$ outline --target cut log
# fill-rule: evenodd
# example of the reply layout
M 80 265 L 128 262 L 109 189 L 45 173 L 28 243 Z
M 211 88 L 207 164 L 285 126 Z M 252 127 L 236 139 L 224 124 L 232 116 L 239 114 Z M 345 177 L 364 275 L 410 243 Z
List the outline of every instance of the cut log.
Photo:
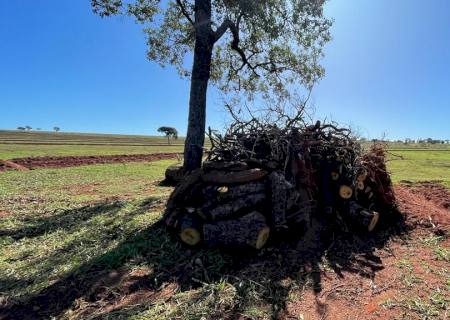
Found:
M 176 185 L 184 179 L 184 173 L 183 166 L 179 164 L 175 164 L 177 165 L 172 165 L 167 168 L 165 172 L 165 178 L 164 183 Z
M 209 172 L 214 170 L 235 171 L 239 171 L 246 170 L 249 168 L 248 167 L 247 163 L 238 161 L 233 162 L 217 161 L 204 161 L 202 165 L 204 172 Z
M 346 185 L 341 185 L 339 189 L 339 194 L 341 198 L 346 199 L 350 199 L 352 197 L 353 193 L 353 192 L 352 188 Z
M 303 222 L 309 222 L 312 214 L 315 210 L 315 201 L 313 201 L 311 196 L 307 189 L 299 189 L 291 192 L 291 196 L 287 203 L 287 211 L 286 218 L 289 223 L 297 224 Z
M 205 223 L 203 228 L 204 240 L 205 244 L 210 247 L 221 247 L 223 246 L 232 247 L 261 249 L 267 241 L 270 233 L 270 229 L 266 224 L 265 218 L 260 212 L 254 211 L 238 219 L 221 221 L 210 223 Z
M 363 168 L 360 170 L 359 171 L 357 175 L 357 181 L 364 182 L 366 180 L 367 176 L 367 171 Z
M 292 188 L 292 186 L 285 178 L 284 174 L 279 172 L 274 171 L 269 177 L 271 184 L 271 189 L 272 193 L 271 197 L 272 213 L 271 215 L 272 219 L 272 223 L 275 229 L 279 230 L 287 228 L 286 221 L 287 194 L 287 190 Z
M 267 175 L 267 171 L 258 168 L 246 170 L 233 172 L 219 171 L 212 171 L 208 173 L 204 173 L 202 176 L 203 181 L 214 184 L 241 184 L 249 182 L 258 180 L 265 177 Z
M 363 230 L 366 230 L 370 232 L 374 229 L 378 222 L 379 218 L 379 213 L 374 211 L 370 210 L 364 208 L 355 202 L 353 200 L 350 204 L 348 212 L 348 216 L 353 224 L 363 228 Z
M 203 189 L 203 194 L 205 198 L 211 200 L 216 199 L 220 201 L 220 202 L 229 201 L 233 199 L 244 197 L 250 194 L 261 193 L 265 191 L 266 187 L 263 182 L 252 182 L 233 186 L 208 186 Z
M 180 225 L 180 237 L 183 242 L 189 245 L 193 246 L 200 242 L 201 238 L 201 224 L 192 213 L 187 213 L 182 217 Z
M 219 204 L 218 205 L 216 201 L 212 201 L 204 205 L 199 211 L 199 215 L 205 219 L 214 221 L 227 219 L 233 216 L 236 212 L 251 208 L 262 202 L 266 199 L 266 195 L 263 193 L 257 193 L 255 194 L 250 194 L 237 198 L 231 199 L 231 201 L 223 204 Z
M 337 181 L 339 178 L 339 173 L 334 171 L 331 172 L 331 177 L 333 181 Z
M 182 211 L 176 208 L 190 195 L 188 191 L 196 185 L 200 180 L 201 171 L 202 170 L 198 169 L 193 171 L 189 174 L 185 176 L 184 180 L 176 187 L 169 198 L 167 203 L 165 212 L 164 217 L 165 222 L 168 227 L 173 227 L 177 225 L 177 221 Z
M 364 190 L 365 188 L 364 182 L 360 181 L 357 181 L 356 185 L 358 190 Z

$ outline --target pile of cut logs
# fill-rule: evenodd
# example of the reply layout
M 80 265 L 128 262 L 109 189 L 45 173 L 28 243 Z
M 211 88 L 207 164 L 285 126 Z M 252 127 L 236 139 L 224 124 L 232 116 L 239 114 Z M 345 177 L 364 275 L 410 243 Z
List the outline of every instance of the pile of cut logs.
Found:
M 317 123 L 312 126 L 290 129 L 243 127 L 228 131 L 224 136 L 210 132 L 212 147 L 202 168 L 189 173 L 177 185 L 169 199 L 164 219 L 167 225 L 178 233 L 183 242 L 192 246 L 202 244 L 209 247 L 224 247 L 261 249 L 269 238 L 279 236 L 289 232 L 301 235 L 306 232 L 312 219 L 319 219 L 345 232 L 371 232 L 376 226 L 380 218 L 396 205 L 389 175 L 386 170 L 383 148 L 374 145 L 367 153 L 362 151 L 347 129 L 341 129 L 329 124 L 323 125 Z M 168 175 L 178 170 L 168 168 Z

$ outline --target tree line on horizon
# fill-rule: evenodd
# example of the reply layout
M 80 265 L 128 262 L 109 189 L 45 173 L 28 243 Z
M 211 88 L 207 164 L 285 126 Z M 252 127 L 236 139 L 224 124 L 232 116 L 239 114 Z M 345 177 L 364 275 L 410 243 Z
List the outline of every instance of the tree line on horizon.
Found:
M 17 130 L 22 131 L 31 131 L 34 129 L 30 126 L 29 125 L 25 126 L 22 127 L 22 126 L 17 127 Z M 60 131 L 60 127 L 56 126 L 54 128 L 53 126 L 53 131 L 58 132 Z M 35 130 L 39 131 L 43 130 L 41 128 L 36 128 Z

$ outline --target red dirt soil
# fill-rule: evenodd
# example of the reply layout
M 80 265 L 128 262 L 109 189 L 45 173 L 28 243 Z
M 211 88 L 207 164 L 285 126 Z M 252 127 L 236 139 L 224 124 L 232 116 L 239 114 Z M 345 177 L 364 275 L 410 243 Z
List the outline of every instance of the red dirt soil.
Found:
M 410 186 L 404 185 L 400 185 L 396 186 L 396 193 L 397 201 L 402 211 L 407 214 L 409 222 L 419 224 L 423 226 L 430 226 L 434 228 L 441 228 L 447 231 L 450 229 L 450 194 L 443 186 L 433 183 L 428 182 Z
M 400 211 L 406 214 L 406 222 L 412 229 L 408 241 L 392 241 L 384 248 L 380 248 L 374 252 L 381 260 L 380 269 L 367 278 L 356 273 L 346 272 L 339 276 L 334 272 L 326 270 L 321 271 L 323 279 L 321 293 L 316 294 L 311 290 L 305 290 L 301 298 L 288 303 L 284 312 L 278 319 L 304 319 L 312 320 L 327 319 L 332 320 L 363 319 L 367 320 L 402 319 L 425 319 L 416 312 L 403 304 L 404 301 L 427 301 L 428 297 L 439 289 L 445 291 L 442 280 L 438 275 L 439 271 L 446 272 L 449 265 L 447 261 L 441 261 L 436 258 L 433 252 L 435 245 L 429 246 L 424 245 L 420 242 L 434 234 L 444 235 L 444 240 L 439 245 L 444 248 L 450 248 L 450 210 L 442 207 L 442 203 L 450 202 L 450 193 L 443 187 L 434 183 L 426 182 L 416 186 L 399 185 L 395 186 L 395 192 Z M 447 319 L 447 312 L 442 310 L 440 314 L 426 319 Z M 446 299 L 450 299 L 448 292 L 444 295 Z M 407 265 L 402 267 L 402 263 Z
M 11 161 L 5 160 L 1 160 L 0 158 L 0 171 L 4 171 L 7 169 L 14 169 L 20 171 L 25 171 L 29 169 L 25 167 L 15 163 Z
M 168 159 L 176 159 L 180 157 L 180 155 L 176 153 L 157 153 L 153 154 L 118 155 L 87 156 L 54 156 L 36 157 L 18 158 L 7 161 L 0 161 L 0 171 L 4 171 L 10 169 L 18 169 L 11 165 L 7 164 L 6 162 L 28 169 L 47 168 L 58 168 L 78 166 L 98 164 L 123 163 L 130 162 L 137 162 L 154 161 Z
M 450 193 L 445 187 L 438 183 L 431 181 L 424 181 L 426 182 L 421 182 L 414 184 L 405 184 L 414 194 L 422 196 L 427 200 L 431 201 L 441 207 L 445 209 L 450 209 Z

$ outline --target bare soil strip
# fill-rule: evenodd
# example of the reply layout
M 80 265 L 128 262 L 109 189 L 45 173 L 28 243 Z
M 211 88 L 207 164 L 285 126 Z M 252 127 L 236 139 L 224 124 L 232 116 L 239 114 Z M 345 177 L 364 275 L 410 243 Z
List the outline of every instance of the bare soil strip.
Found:
M 0 158 L 0 171 L 3 171 L 7 169 L 14 169 L 20 171 L 25 171 L 29 169 L 25 167 L 14 162 L 6 160 L 1 160 Z
M 180 154 L 174 153 L 157 153 L 153 154 L 118 155 L 85 156 L 52 156 L 36 157 L 18 158 L 7 161 L 0 160 L 0 171 L 4 171 L 10 169 L 15 169 L 22 168 L 26 170 L 28 169 L 49 168 L 60 168 L 78 166 L 100 164 L 122 163 L 131 162 L 138 162 L 153 161 L 169 159 L 175 159 L 180 158 Z
M 428 227 L 442 229 L 446 231 L 450 231 L 450 209 L 448 205 L 450 202 L 450 193 L 442 186 L 436 183 L 426 182 L 413 185 L 397 185 L 395 189 L 397 201 L 402 211 L 407 214 L 408 220 L 413 223 Z

